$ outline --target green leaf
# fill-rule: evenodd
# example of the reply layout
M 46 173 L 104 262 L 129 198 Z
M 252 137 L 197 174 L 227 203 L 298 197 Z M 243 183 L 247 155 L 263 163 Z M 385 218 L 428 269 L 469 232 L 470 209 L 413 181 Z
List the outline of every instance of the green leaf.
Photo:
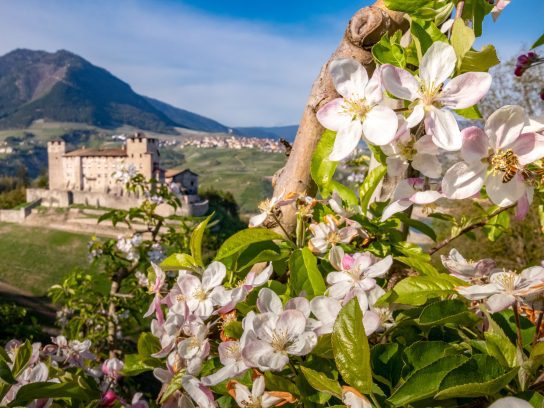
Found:
M 383 344 L 376 344 L 371 350 L 371 364 L 374 377 L 379 381 L 385 383 L 391 388 L 393 384 L 396 384 L 400 378 L 402 368 L 404 364 L 400 356 L 399 345 L 396 343 L 387 343 Z
M 472 119 L 477 120 L 475 119 L 480 119 L 483 117 L 480 111 L 479 110 L 477 105 L 473 105 L 473 106 L 468 108 L 462 109 L 455 109 L 454 111 L 459 115 L 463 117 L 468 119 Z
M 294 251 L 289 261 L 291 292 L 296 295 L 297 295 L 304 290 L 309 298 L 323 294 L 326 289 L 326 285 L 322 275 L 317 266 L 317 259 L 307 247 L 305 248 Z
M 469 72 L 486 72 L 492 67 L 500 63 L 495 48 L 493 45 L 485 45 L 481 51 L 468 51 L 465 55 L 462 61 L 460 69 L 460 73 Z
M 227 239 L 218 250 L 215 259 L 217 260 L 221 260 L 241 252 L 243 250 L 248 246 L 253 243 L 276 240 L 283 240 L 282 236 L 271 230 L 263 228 L 250 228 L 238 232 Z
M 168 257 L 160 263 L 160 267 L 165 271 L 190 270 L 194 270 L 197 266 L 195 261 L 191 255 L 181 253 L 183 254 L 174 254 Z
M 312 351 L 311 354 L 324 358 L 329 359 L 333 359 L 332 339 L 331 341 L 332 334 L 326 334 L 319 337 L 316 345 Z
M 419 62 L 427 50 L 432 44 L 433 40 L 429 34 L 424 28 L 424 27 L 414 20 L 412 20 L 410 29 L 416 50 Z
M 32 355 L 32 351 L 33 351 L 31 343 L 27 340 L 17 348 L 17 351 L 14 359 L 14 363 L 12 369 L 13 378 L 17 378 L 21 372 L 25 369 Z
M 387 167 L 380 165 L 368 173 L 360 187 L 360 194 L 359 194 L 363 215 L 366 215 L 368 208 L 369 203 L 372 196 L 377 187 L 383 178 L 387 171 Z
M 161 345 L 159 339 L 152 334 L 153 333 L 145 332 L 140 335 L 138 339 L 137 346 L 138 354 L 145 357 L 149 357 L 153 354 L 158 353 L 161 349 Z
M 320 139 L 312 156 L 311 167 L 311 174 L 312 178 L 318 187 L 324 197 L 328 197 L 332 192 L 330 187 L 338 162 L 329 160 L 329 155 L 331 154 L 336 136 L 336 132 L 325 130 Z
M 368 394 L 372 388 L 372 374 L 370 364 L 370 353 L 367 336 L 366 336 L 362 321 L 362 313 L 357 298 L 352 298 L 341 310 L 335 322 L 332 335 L 332 345 L 336 364 L 341 375 L 345 382 L 357 389 L 362 393 Z
M 476 354 L 469 360 L 447 374 L 440 385 L 440 390 L 435 397 L 436 399 L 459 398 L 471 398 L 495 395 L 509 383 L 516 375 L 519 368 L 514 368 L 506 372 L 496 359 L 486 355 L 480 354 Z
M 482 24 L 485 16 L 492 10 L 493 6 L 486 0 L 466 0 L 464 10 L 463 8 L 462 18 L 466 20 L 472 20 L 472 26 L 477 37 L 482 36 Z
M 542 45 L 544 45 L 544 34 L 542 34 L 535 42 L 531 47 L 531 49 L 537 48 L 538 47 Z
M 228 323 L 223 325 L 223 329 L 225 336 L 231 338 L 240 339 L 243 333 L 243 330 L 242 323 L 238 321 L 232 321 Z
M 434 396 L 438 390 L 443 379 L 448 373 L 465 362 L 467 358 L 461 355 L 447 356 L 414 372 L 407 378 L 405 382 L 398 387 L 388 401 L 395 406 L 403 406 L 415 401 L 422 400 Z
M 464 301 L 457 299 L 450 299 L 432 303 L 424 308 L 419 318 L 419 324 L 422 326 L 441 326 L 447 324 L 470 326 L 477 322 L 479 319 L 475 314 L 468 309 Z
M 26 406 L 35 399 L 56 398 L 71 398 L 82 401 L 90 401 L 100 398 L 100 394 L 97 390 L 93 390 L 86 387 L 82 387 L 82 382 L 66 382 L 62 383 L 40 382 L 36 382 L 22 386 L 17 392 L 16 399 L 9 404 L 10 407 Z
M 497 359 L 503 366 L 515 367 L 518 363 L 516 346 L 503 334 L 491 332 L 484 333 L 486 341 L 486 350 L 489 355 Z
M 358 205 L 358 198 L 354 191 L 350 188 L 346 186 L 335 180 L 333 180 L 329 186 L 331 192 L 334 191 L 338 193 L 342 200 L 346 202 L 350 206 L 354 206 Z
M 460 67 L 464 57 L 471 48 L 475 40 L 475 35 L 472 29 L 466 26 L 462 18 L 456 18 L 452 28 L 451 39 L 451 44 L 454 48 L 457 59 L 457 67 Z
M 168 399 L 171 396 L 178 390 L 182 389 L 182 379 L 185 374 L 184 370 L 177 373 L 176 373 L 172 379 L 170 381 L 162 393 L 159 402 L 160 404 L 164 404 Z
M 394 295 L 391 296 L 390 301 L 400 304 L 413 305 L 417 306 L 422 305 L 431 298 L 441 297 L 457 293 L 454 289 L 457 286 L 466 285 L 466 283 L 456 278 L 446 274 L 440 274 L 436 276 L 420 276 L 408 277 L 400 281 L 393 289 Z
M 339 383 L 335 380 L 328 378 L 325 374 L 311 369 L 306 367 L 301 366 L 300 369 L 308 382 L 312 387 L 318 391 L 327 393 L 341 399 L 342 397 L 342 389 Z
M 9 367 L 7 363 L 4 359 L 0 359 L 0 379 L 6 383 L 9 384 L 14 384 L 17 382 L 13 376 L 10 368 Z M 0 385 L 1 387 L 1 382 Z
M 486 234 L 488 239 L 493 242 L 497 239 L 506 231 L 507 231 L 510 225 L 510 216 L 508 212 L 504 211 L 491 218 L 486 224 L 483 229 Z
M 300 391 L 298 387 L 291 381 L 285 377 L 271 373 L 270 371 L 264 372 L 267 388 L 273 390 L 279 390 L 288 392 L 296 396 L 300 396 Z
M 401 31 L 399 30 L 391 37 L 386 33 L 372 48 L 372 54 L 376 60 L 382 64 L 390 64 L 404 68 L 406 65 L 406 58 L 404 48 L 400 45 Z
M 398 219 L 403 223 L 407 225 L 411 228 L 415 229 L 426 235 L 434 241 L 436 241 L 436 234 L 432 227 L 421 221 L 416 220 L 409 217 L 403 212 L 399 212 L 394 215 L 394 218 Z
M 416 371 L 423 368 L 446 356 L 450 355 L 459 354 L 459 351 L 449 344 L 442 341 L 420 341 L 412 344 L 404 350 L 405 361 L 411 365 Z
M 212 213 L 194 229 L 191 235 L 190 242 L 190 248 L 192 256 L 195 261 L 199 266 L 204 267 L 202 256 L 202 242 L 204 233 L 208 224 L 212 217 L 213 217 L 214 213 Z
M 434 267 L 431 263 L 418 258 L 402 257 L 395 257 L 394 259 L 408 266 L 423 275 L 432 276 L 438 276 L 441 274 Z
M 367 146 L 376 160 L 381 164 L 385 166 L 387 165 L 387 157 L 380 147 L 375 145 L 369 144 Z
M 135 376 L 145 372 L 151 371 L 155 368 L 161 366 L 161 362 L 159 359 L 151 358 L 152 357 L 146 358 L 138 354 L 127 354 L 124 358 L 124 367 L 122 371 L 125 376 Z

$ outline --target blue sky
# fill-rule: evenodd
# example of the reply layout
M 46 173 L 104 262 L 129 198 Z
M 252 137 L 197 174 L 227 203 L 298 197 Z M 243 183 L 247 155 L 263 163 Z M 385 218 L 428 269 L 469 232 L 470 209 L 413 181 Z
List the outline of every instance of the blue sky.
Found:
M 213 118 L 231 126 L 272 125 L 294 124 L 298 122 L 310 87 L 321 66 L 335 48 L 351 15 L 370 1 L 337 0 L 268 0 L 77 0 L 0 0 L 0 54 L 16 48 L 52 50 L 68 49 L 105 68 L 128 83 L 138 92 Z M 544 0 L 514 0 L 496 23 L 486 22 L 484 36 L 477 44 L 494 43 L 502 58 L 511 57 L 537 38 L 544 26 L 541 21 L 544 11 Z

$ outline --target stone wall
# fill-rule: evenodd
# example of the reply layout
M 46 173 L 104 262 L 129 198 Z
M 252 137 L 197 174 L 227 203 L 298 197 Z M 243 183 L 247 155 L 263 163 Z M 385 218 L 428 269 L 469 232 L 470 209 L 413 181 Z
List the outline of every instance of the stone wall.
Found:
M 28 203 L 24 206 L 20 208 L 14 209 L 4 209 L 0 210 L 0 221 L 3 222 L 19 223 L 23 223 L 27 216 L 30 215 L 32 209 L 36 207 L 41 204 L 41 199 L 38 198 Z
M 27 202 L 31 202 L 38 199 L 41 199 L 41 205 L 49 207 L 69 207 L 72 202 L 72 194 L 70 191 L 58 190 L 36 189 L 32 189 L 28 188 L 26 191 L 26 196 Z

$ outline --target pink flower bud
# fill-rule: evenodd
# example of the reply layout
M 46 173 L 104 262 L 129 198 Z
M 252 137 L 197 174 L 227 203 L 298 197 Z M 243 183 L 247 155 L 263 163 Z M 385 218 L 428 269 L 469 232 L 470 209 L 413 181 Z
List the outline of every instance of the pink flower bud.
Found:
M 524 68 L 522 66 L 518 66 L 516 67 L 514 72 L 515 76 L 520 77 L 521 77 L 524 72 Z
M 540 93 L 540 97 L 542 101 L 543 100 L 544 102 L 544 88 L 543 88 Z
M 517 61 L 517 65 L 525 65 L 529 62 L 529 58 L 528 55 L 523 54 L 523 55 L 518 56 Z
M 103 394 L 101 401 L 101 407 L 113 407 L 115 403 L 115 402 L 118 398 L 117 394 L 113 391 L 114 390 L 108 389 L 105 394 Z
M 528 52 L 527 57 L 530 61 L 534 61 L 538 59 L 538 55 L 534 52 Z

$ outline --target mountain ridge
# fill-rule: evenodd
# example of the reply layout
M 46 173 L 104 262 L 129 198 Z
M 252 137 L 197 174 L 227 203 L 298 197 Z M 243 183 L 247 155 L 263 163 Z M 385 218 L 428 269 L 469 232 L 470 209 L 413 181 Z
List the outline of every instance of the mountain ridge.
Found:
M 123 125 L 127 125 L 147 131 L 176 134 L 176 127 L 206 132 L 232 133 L 233 135 L 293 140 L 297 126 L 264 127 L 230 127 L 212 119 L 135 92 L 130 85 L 103 68 L 95 65 L 84 58 L 67 50 L 52 52 L 24 49 L 16 49 L 0 56 L 0 129 L 25 128 L 37 120 L 84 123 L 104 128 L 115 128 Z

